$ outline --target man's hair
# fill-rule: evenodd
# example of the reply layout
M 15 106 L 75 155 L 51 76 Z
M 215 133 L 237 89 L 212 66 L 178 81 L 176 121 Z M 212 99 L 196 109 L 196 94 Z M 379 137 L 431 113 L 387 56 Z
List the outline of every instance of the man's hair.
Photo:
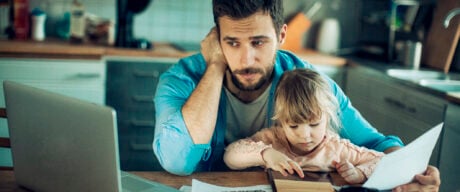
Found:
M 325 79 L 321 75 L 314 71 L 309 69 L 294 69 L 294 70 L 284 72 L 276 88 L 275 97 L 275 108 L 273 120 L 284 126 L 286 123 L 301 124 L 310 122 L 320 120 L 322 115 L 326 115 L 329 119 L 328 128 L 329 129 L 337 133 L 340 128 L 340 121 L 338 117 L 338 101 L 331 91 L 331 87 Z
M 265 13 L 269 13 L 272 19 L 273 25 L 275 29 L 276 34 L 279 35 L 281 28 L 284 23 L 283 12 L 283 7 L 282 0 L 213 0 L 213 9 L 214 21 L 218 30 L 220 30 L 218 18 L 225 16 L 227 16 L 233 19 L 241 19 L 246 18 L 250 16 L 259 11 L 263 11 Z

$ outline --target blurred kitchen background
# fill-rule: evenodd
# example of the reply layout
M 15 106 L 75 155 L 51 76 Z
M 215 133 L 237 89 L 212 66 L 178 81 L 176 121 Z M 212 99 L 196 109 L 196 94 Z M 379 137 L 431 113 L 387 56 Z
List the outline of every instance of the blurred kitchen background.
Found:
M 211 0 L 195 0 L 191 1 L 179 0 L 153 0 L 143 12 L 136 15 L 134 21 L 134 32 L 135 36 L 145 38 L 155 42 L 172 42 L 199 43 L 204 36 L 208 33 L 210 28 L 214 25 L 212 15 Z M 340 43 L 342 47 L 350 47 L 355 45 L 359 41 L 360 19 L 362 13 L 361 8 L 364 3 L 371 1 L 353 0 L 346 1 L 336 0 L 321 0 L 322 6 L 312 18 L 314 28 L 322 19 L 330 17 L 338 19 L 342 28 L 342 33 L 343 37 Z M 49 36 L 56 36 L 58 23 L 64 19 L 65 12 L 70 12 L 72 0 L 32 0 L 28 1 L 30 12 L 35 8 L 40 8 L 47 14 L 46 27 L 46 34 Z M 79 0 L 84 6 L 86 11 L 111 20 L 116 22 L 117 0 Z M 306 9 L 316 1 L 309 0 L 303 0 L 289 1 L 284 2 L 286 17 L 296 12 L 300 11 L 299 6 Z M 379 7 L 374 7 L 375 10 L 389 9 L 388 1 L 374 0 L 372 4 Z M 2 11 L 2 21 L 7 20 L 7 1 L 3 0 Z M 2 23 L 3 33 L 7 23 Z
M 95 103 L 113 107 L 117 112 L 117 119 L 121 169 L 128 171 L 142 171 L 163 170 L 153 154 L 152 147 L 155 123 L 154 95 L 160 75 L 181 58 L 199 52 L 199 44 L 213 26 L 212 0 L 0 0 L 0 107 L 5 107 L 1 81 L 11 80 Z M 440 191 L 460 191 L 458 180 L 460 173 L 459 161 L 460 135 L 460 52 L 458 44 L 460 31 L 460 0 L 284 0 L 285 18 L 288 28 L 287 40 L 280 48 L 292 51 L 302 59 L 309 61 L 320 71 L 332 78 L 344 91 L 364 117 L 381 132 L 388 135 L 397 135 L 407 144 L 440 122 L 445 122 L 443 133 L 430 159 L 430 164 L 439 167 L 443 183 Z M 0 146 L 0 167 L 13 164 L 9 150 Z M 9 136 L 6 120 L 0 118 L 0 138 Z M 444 25 L 448 19 L 451 25 Z
M 306 13 L 310 12 L 307 19 L 311 22 L 300 40 L 303 47 L 323 51 L 321 43 L 325 44 L 324 36 L 328 37 L 328 47 L 332 46 L 333 51 L 324 51 L 330 54 L 341 55 L 355 54 L 385 61 L 395 61 L 403 63 L 404 51 L 410 42 L 423 42 L 430 27 L 433 16 L 433 10 L 436 5 L 436 0 L 403 0 L 395 1 L 373 0 L 295 0 L 297 1 L 287 0 L 284 4 L 286 22 L 300 12 Z M 211 0 L 196 0 L 192 1 L 178 0 L 153 0 L 147 2 L 147 7 L 140 8 L 141 12 L 133 15 L 132 35 L 135 40 L 139 39 L 152 42 L 163 42 L 172 43 L 184 49 L 197 50 L 201 40 L 213 25 Z M 62 28 L 68 26 L 72 0 L 0 0 L 1 12 L 0 17 L 0 38 L 7 38 L 6 28 L 10 25 L 8 13 L 12 4 L 20 2 L 27 3 L 30 12 L 35 9 L 43 10 L 46 15 L 45 31 L 46 37 L 69 37 L 61 34 Z M 111 21 L 115 30 L 120 21 L 117 17 L 117 3 L 122 2 L 115 0 L 78 0 L 84 7 L 85 12 Z M 452 63 L 452 70 L 460 71 L 460 60 L 455 56 Z M 326 29 L 326 20 L 335 22 L 335 30 Z M 145 1 L 131 1 L 125 4 L 140 5 L 145 4 Z M 337 41 L 330 45 L 331 38 Z M 456 55 L 460 55 L 457 48 Z

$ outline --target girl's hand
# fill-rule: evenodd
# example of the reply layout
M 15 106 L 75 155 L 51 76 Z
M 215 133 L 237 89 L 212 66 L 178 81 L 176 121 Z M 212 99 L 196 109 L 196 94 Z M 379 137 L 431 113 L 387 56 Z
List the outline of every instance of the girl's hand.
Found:
M 288 176 L 288 173 L 292 175 L 295 171 L 302 179 L 304 176 L 304 174 L 299 164 L 288 157 L 284 154 L 272 148 L 267 148 L 261 152 L 262 158 L 263 158 L 265 162 L 265 166 L 279 172 L 284 176 Z
M 361 170 L 358 169 L 348 161 L 342 162 L 338 162 L 334 161 L 333 164 L 337 171 L 344 179 L 346 181 L 351 184 L 355 184 L 362 183 L 366 180 L 366 178 Z

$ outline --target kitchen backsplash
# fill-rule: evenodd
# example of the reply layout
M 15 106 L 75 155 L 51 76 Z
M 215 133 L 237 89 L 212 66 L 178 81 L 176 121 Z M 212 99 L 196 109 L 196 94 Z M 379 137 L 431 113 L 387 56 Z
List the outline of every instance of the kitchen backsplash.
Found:
M 134 17 L 134 34 L 135 38 L 143 38 L 151 40 L 155 42 L 186 42 L 199 43 L 204 36 L 208 33 L 210 28 L 214 25 L 212 15 L 212 0 L 152 0 L 148 8 L 143 12 Z M 349 11 L 350 9 L 359 10 L 361 4 L 361 0 L 349 0 L 345 3 L 340 0 L 319 0 L 322 4 L 322 6 L 312 19 L 312 30 L 316 29 L 318 24 L 322 19 L 331 17 L 337 18 L 343 27 L 342 28 L 341 47 L 349 47 L 354 45 L 357 41 L 358 36 L 357 31 L 359 27 L 357 23 L 360 11 Z M 64 13 L 70 10 L 71 0 L 29 0 L 31 10 L 36 7 L 43 8 L 48 15 L 47 22 L 47 35 L 56 36 L 56 23 L 64 17 Z M 116 23 L 116 8 L 117 0 L 79 0 L 85 7 L 88 12 L 92 13 L 105 18 L 111 19 Z M 301 7 L 309 8 L 315 0 L 284 0 L 285 16 L 289 16 L 303 8 Z M 306 39 L 312 39 L 315 35 L 314 31 L 306 35 Z M 314 47 L 314 43 L 305 42 L 306 47 Z
M 211 0 L 195 0 L 191 1 L 181 0 L 152 0 L 146 10 L 139 14 L 135 15 L 134 20 L 134 34 L 135 38 L 143 38 L 151 40 L 155 42 L 200 42 L 203 37 L 208 33 L 210 28 L 214 25 L 212 15 L 212 11 Z M 41 8 L 48 14 L 47 29 L 47 34 L 52 35 L 57 34 L 54 30 L 59 20 L 64 17 L 64 13 L 70 11 L 71 0 L 30 0 L 30 10 L 37 7 Z M 92 13 L 104 18 L 110 19 L 116 22 L 116 0 L 78 0 L 84 5 L 87 12 Z
M 147 10 L 142 13 L 136 18 L 134 26 L 135 26 L 135 35 L 138 37 L 144 37 L 155 41 L 178 42 L 200 42 L 206 35 L 214 24 L 212 10 L 212 0 L 195 0 L 191 1 L 181 0 L 160 0 L 156 1 L 154 0 Z

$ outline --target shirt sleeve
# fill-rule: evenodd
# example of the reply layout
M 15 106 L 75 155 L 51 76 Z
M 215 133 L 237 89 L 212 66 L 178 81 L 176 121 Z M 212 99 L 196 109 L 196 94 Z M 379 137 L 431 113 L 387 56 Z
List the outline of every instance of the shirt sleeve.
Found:
M 333 93 L 338 100 L 340 110 L 339 114 L 342 125 L 342 128 L 340 132 L 340 136 L 348 139 L 353 143 L 359 146 L 363 146 L 372 149 L 383 152 L 385 150 L 391 147 L 399 146 L 403 146 L 403 144 L 399 137 L 390 135 L 386 136 L 380 133 L 371 125 L 362 116 L 352 105 L 349 99 L 343 92 L 339 86 L 331 79 L 325 75 L 323 75 L 328 81 L 331 87 Z
M 207 160 L 210 154 L 211 148 L 209 143 L 205 144 L 194 144 L 184 122 L 181 110 L 182 107 L 192 92 L 196 85 L 195 81 L 181 71 L 177 71 L 177 69 L 171 69 L 161 75 L 154 100 L 156 113 L 155 114 L 156 121 L 153 145 L 153 150 L 162 167 L 168 172 L 179 175 L 189 175 L 195 171 L 201 160 Z
M 337 145 L 341 146 L 342 150 L 340 150 L 340 161 L 344 161 L 348 160 L 352 164 L 358 169 L 362 171 L 368 179 L 373 172 L 377 164 L 384 155 L 382 152 L 378 152 L 364 147 L 360 147 L 353 144 L 348 141 L 350 140 L 342 139 L 338 139 L 338 143 Z

